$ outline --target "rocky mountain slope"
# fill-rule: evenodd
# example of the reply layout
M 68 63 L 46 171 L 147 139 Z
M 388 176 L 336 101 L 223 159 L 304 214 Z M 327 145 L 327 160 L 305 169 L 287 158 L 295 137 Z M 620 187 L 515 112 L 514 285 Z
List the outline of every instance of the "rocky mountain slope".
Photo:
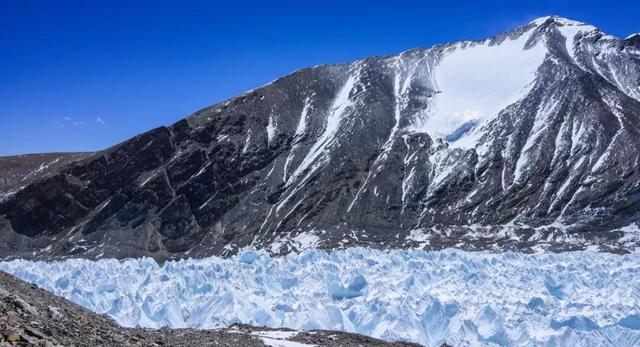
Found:
M 140 329 L 122 328 L 109 319 L 95 314 L 75 304 L 40 289 L 0 271 L 0 346 L 6 346 L 139 346 L 222 346 L 237 347 L 288 346 L 293 347 L 322 346 L 418 346 L 414 344 L 391 343 L 355 334 L 320 330 L 301 332 L 253 327 L 242 325 L 235 325 L 221 329 L 211 330 L 177 329 Z
M 0 157 L 0 201 L 5 200 L 28 185 L 49 174 L 59 172 L 61 168 L 74 161 L 86 158 L 92 153 L 43 153 L 41 154 L 34 154 Z
M 61 170 L 58 174 L 36 181 L 0 203 L 0 246 L 3 255 L 42 257 L 61 255 L 122 257 L 148 255 L 160 259 L 185 256 L 227 255 L 249 245 L 281 253 L 311 246 L 330 248 L 356 244 L 386 247 L 409 247 L 420 244 L 431 249 L 452 246 L 470 249 L 579 249 L 589 247 L 622 251 L 638 245 L 637 223 L 640 216 L 640 44 L 637 35 L 620 40 L 586 24 L 557 17 L 543 17 L 504 34 L 481 41 L 463 41 L 336 65 L 324 65 L 297 71 L 267 85 L 195 113 L 173 125 L 154 129 Z

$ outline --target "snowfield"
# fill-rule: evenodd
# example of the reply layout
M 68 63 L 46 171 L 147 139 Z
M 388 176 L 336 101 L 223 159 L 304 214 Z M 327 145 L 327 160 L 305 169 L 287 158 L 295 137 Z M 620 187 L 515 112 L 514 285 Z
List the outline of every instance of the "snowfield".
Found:
M 434 67 L 433 76 L 438 92 L 433 99 L 433 107 L 428 117 L 413 131 L 426 132 L 435 138 L 445 138 L 454 147 L 473 148 L 482 134 L 481 128 L 497 116 L 501 110 L 523 98 L 532 89 L 537 70 L 544 60 L 547 50 L 543 42 L 537 42 L 531 47 L 525 48 L 535 32 L 527 32 L 514 39 L 507 38 L 497 46 L 488 40 L 481 43 L 463 42 L 448 48 L 438 64 Z M 461 129 L 463 125 L 468 125 L 468 129 Z M 459 130 L 460 134 L 452 136 Z
M 246 251 L 230 259 L 213 258 L 168 262 L 161 266 L 151 259 L 118 261 L 111 259 L 95 261 L 76 259 L 57 262 L 39 262 L 16 260 L 0 263 L 1 269 L 101 314 L 107 314 L 124 326 L 216 328 L 235 322 L 298 329 L 333 329 L 360 333 L 388 340 L 405 340 L 436 347 L 445 341 L 456 346 L 640 346 L 640 253 L 621 255 L 594 252 L 542 253 L 537 254 L 472 252 L 449 250 L 432 252 L 404 250 L 381 251 L 359 248 L 328 252 L 309 250 L 275 259 L 262 252 Z

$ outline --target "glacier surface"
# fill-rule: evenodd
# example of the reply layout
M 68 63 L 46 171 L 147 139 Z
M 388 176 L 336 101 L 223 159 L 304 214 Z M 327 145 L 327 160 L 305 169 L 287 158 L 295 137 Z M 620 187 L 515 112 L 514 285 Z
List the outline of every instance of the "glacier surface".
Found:
M 237 322 L 272 327 L 287 327 L 295 329 L 333 329 L 364 334 L 388 340 L 402 340 L 416 342 L 429 346 L 438 346 L 445 341 L 456 346 L 640 346 L 640 253 L 617 255 L 590 251 L 539 254 L 472 252 L 453 250 L 435 251 L 399 250 L 384 251 L 361 248 L 331 251 L 309 250 L 274 259 L 264 252 L 247 250 L 232 258 L 189 259 L 158 264 L 153 259 L 119 260 L 107 259 L 95 261 L 77 259 L 49 262 L 14 260 L 0 263 L 1 269 L 101 314 L 106 314 L 124 326 L 216 328 Z

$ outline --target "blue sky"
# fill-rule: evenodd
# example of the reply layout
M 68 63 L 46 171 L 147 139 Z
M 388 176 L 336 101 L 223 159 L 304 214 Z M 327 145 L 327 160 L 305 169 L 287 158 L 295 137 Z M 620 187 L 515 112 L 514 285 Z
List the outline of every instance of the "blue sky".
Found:
M 109 1 L 2 0 L 0 4 L 0 155 L 58 151 L 85 151 L 103 149 L 144 131 L 162 125 L 169 125 L 194 111 L 263 84 L 299 68 L 320 64 L 345 62 L 367 56 L 395 53 L 411 48 L 464 39 L 480 39 L 513 28 L 537 17 L 553 14 L 590 23 L 610 34 L 623 37 L 640 30 L 640 1 L 601 2 L 579 1 L 403 1 L 235 1 L 226 3 L 210 1 Z

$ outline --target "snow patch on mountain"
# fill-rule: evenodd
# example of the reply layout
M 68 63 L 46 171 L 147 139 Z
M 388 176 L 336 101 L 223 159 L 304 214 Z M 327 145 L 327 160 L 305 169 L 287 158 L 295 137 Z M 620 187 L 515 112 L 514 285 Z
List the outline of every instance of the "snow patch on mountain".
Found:
M 268 140 L 268 142 L 271 142 L 275 134 L 276 128 L 276 126 L 273 114 L 271 114 L 268 119 L 268 124 L 266 128 Z
M 237 322 L 258 325 L 299 329 L 332 329 L 361 333 L 388 340 L 408 340 L 436 347 L 445 341 L 456 346 L 636 346 L 640 338 L 640 296 L 638 292 L 640 273 L 640 253 L 621 255 L 593 252 L 541 253 L 537 254 L 472 252 L 449 250 L 433 252 L 398 250 L 387 251 L 353 248 L 329 253 L 314 249 L 274 259 L 263 252 L 245 251 L 230 259 L 213 258 L 172 261 L 160 265 L 150 259 L 117 261 L 112 259 L 95 261 L 76 259 L 51 262 L 16 260 L 0 263 L 1 269 L 99 313 L 108 315 L 124 326 L 216 328 Z M 270 341 L 279 339 L 273 336 L 263 336 Z
M 281 236 L 277 238 L 270 244 L 268 248 L 271 253 L 276 254 L 280 253 L 280 251 L 291 252 L 297 252 L 309 249 L 317 248 L 320 242 L 319 232 L 311 231 L 309 232 L 304 232 L 300 233 L 295 236 L 287 235 Z
M 547 52 L 544 42 L 536 42 L 533 46 L 525 47 L 534 32 L 530 30 L 514 38 L 508 38 L 497 44 L 487 40 L 480 43 L 464 42 L 448 47 L 443 56 L 432 72 L 437 89 L 436 93 L 432 100 L 432 107 L 422 119 L 418 119 L 414 130 L 428 133 L 441 138 L 450 138 L 454 147 L 473 148 L 482 132 L 478 130 L 490 120 L 497 116 L 499 112 L 528 93 L 533 85 L 538 67 L 542 64 Z M 465 124 L 472 125 L 465 129 L 460 128 Z
M 359 72 L 353 72 L 349 77 L 338 93 L 332 104 L 327 117 L 324 131 L 318 140 L 314 144 L 307 155 L 291 177 L 294 179 L 311 167 L 311 172 L 319 166 L 318 159 L 323 160 L 322 155 L 330 144 L 334 141 L 344 114 L 346 110 L 352 106 L 353 102 L 350 97 L 352 89 L 355 87 Z M 306 111 L 303 115 L 306 117 Z
M 562 21 L 556 20 L 556 22 L 560 24 L 557 28 L 565 38 L 565 43 L 567 51 L 571 58 L 575 60 L 575 45 L 576 37 L 583 33 L 588 32 L 599 31 L 596 27 L 580 22 L 566 20 Z

